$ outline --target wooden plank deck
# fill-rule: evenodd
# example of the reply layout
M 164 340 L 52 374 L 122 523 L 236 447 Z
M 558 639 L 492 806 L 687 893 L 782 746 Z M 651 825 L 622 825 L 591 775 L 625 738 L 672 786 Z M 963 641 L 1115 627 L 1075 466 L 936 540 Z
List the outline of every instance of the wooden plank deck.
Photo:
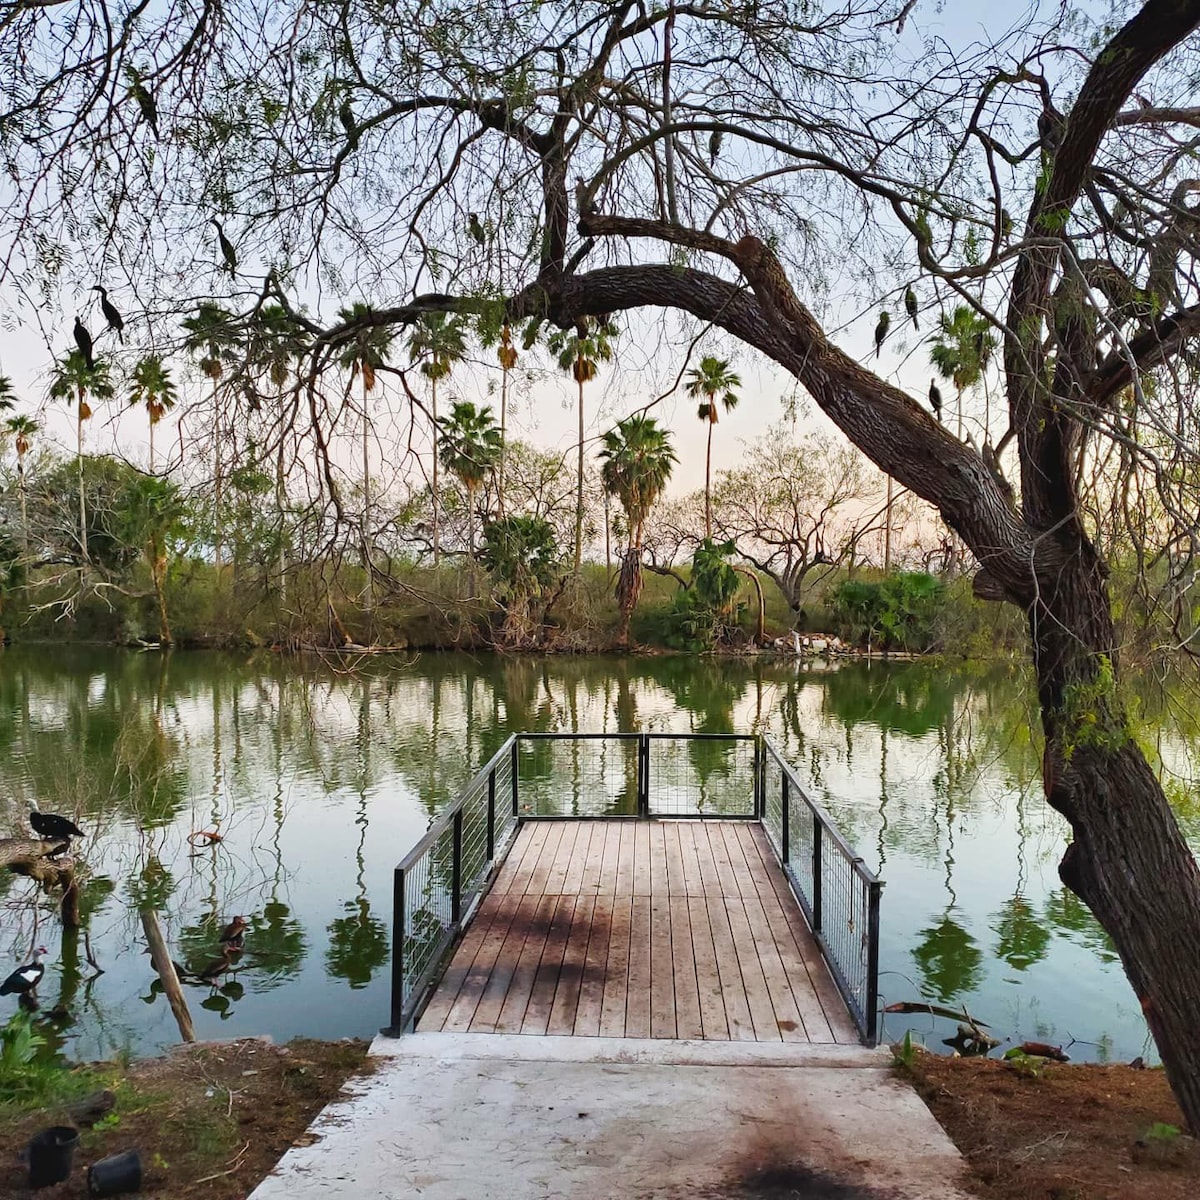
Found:
M 526 822 L 419 1021 L 418 1030 L 856 1044 L 858 1036 L 759 823 L 749 821 L 628 821 Z

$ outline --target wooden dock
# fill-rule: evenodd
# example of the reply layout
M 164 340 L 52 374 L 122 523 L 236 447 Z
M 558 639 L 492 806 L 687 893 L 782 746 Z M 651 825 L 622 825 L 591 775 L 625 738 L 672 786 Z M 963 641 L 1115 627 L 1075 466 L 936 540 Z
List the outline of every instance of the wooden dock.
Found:
M 759 822 L 750 820 L 526 821 L 418 1022 L 418 1030 L 635 1038 L 858 1044 L 859 1037 Z

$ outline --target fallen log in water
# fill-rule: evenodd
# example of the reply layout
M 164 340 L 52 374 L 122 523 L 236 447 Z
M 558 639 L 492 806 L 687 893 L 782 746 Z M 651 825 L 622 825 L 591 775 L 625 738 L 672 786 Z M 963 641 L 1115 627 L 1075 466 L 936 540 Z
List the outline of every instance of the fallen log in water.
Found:
M 66 928 L 78 928 L 80 923 L 79 896 L 74 861 L 69 855 L 61 853 L 69 849 L 69 839 L 0 838 L 0 867 L 33 879 L 48 891 L 57 888 L 62 890 L 61 913 L 63 923 Z

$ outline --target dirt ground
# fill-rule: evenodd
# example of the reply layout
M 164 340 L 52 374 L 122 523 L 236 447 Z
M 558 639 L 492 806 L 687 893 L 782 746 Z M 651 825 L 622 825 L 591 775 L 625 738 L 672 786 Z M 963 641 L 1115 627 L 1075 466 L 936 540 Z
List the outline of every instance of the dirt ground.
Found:
M 1013 1066 L 997 1060 L 952 1058 L 922 1052 L 907 1069 L 923 1098 L 972 1166 L 979 1195 L 994 1200 L 1189 1200 L 1200 1195 L 1200 1150 L 1193 1139 L 1177 1131 L 1183 1122 L 1162 1071 L 1118 1066 L 1057 1064 Z
M 124 1070 L 116 1067 L 102 1082 L 116 1094 L 116 1108 L 93 1129 L 82 1129 L 71 1178 L 57 1185 L 32 1193 L 19 1155 L 35 1131 L 61 1122 L 62 1112 L 50 1109 L 24 1114 L 0 1113 L 0 1196 L 60 1200 L 87 1195 L 86 1166 L 106 1156 L 137 1148 L 144 1168 L 143 1197 L 169 1197 L 173 1200 L 241 1200 L 268 1173 L 350 1075 L 368 1070 L 365 1041 L 320 1042 L 298 1041 L 282 1047 L 251 1039 L 182 1049 L 163 1058 L 138 1062 Z

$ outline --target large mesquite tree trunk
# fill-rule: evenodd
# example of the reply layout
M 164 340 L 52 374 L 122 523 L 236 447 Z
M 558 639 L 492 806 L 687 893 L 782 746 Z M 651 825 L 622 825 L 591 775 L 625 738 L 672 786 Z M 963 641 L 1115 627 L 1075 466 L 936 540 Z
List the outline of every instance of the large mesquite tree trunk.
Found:
M 1111 356 L 1096 369 L 1096 340 L 1057 311 L 1053 283 L 1063 272 L 1054 243 L 1082 189 L 1098 144 L 1141 76 L 1200 23 L 1200 1 L 1151 0 L 1100 52 L 1059 137 L 1050 172 L 1028 215 L 1028 241 L 1014 274 L 1006 323 L 1006 387 L 1021 468 L 1020 510 L 992 467 L 911 399 L 834 346 L 795 294 L 774 251 L 752 234 L 735 242 L 660 221 L 591 214 L 581 223 L 587 235 L 650 239 L 720 256 L 735 264 L 749 287 L 676 264 L 616 267 L 540 280 L 538 288 L 513 298 L 513 313 L 543 311 L 549 295 L 551 318 L 564 326 L 578 316 L 645 306 L 677 307 L 721 326 L 786 367 L 855 444 L 892 477 L 935 505 L 981 563 L 977 593 L 1019 605 L 1029 617 L 1045 740 L 1045 783 L 1048 800 L 1071 824 L 1073 837 L 1060 866 L 1061 879 L 1086 902 L 1112 939 L 1155 1037 L 1173 1089 L 1191 1129 L 1200 1131 L 1200 873 L 1155 776 L 1132 738 L 1117 689 L 1120 669 L 1103 564 L 1079 520 L 1076 490 L 1079 396 L 1101 409 L 1132 381 L 1133 367 L 1123 356 Z M 1200 329 L 1200 307 L 1164 315 L 1130 346 L 1138 371 L 1159 365 Z M 922 252 L 920 227 L 908 217 Z

